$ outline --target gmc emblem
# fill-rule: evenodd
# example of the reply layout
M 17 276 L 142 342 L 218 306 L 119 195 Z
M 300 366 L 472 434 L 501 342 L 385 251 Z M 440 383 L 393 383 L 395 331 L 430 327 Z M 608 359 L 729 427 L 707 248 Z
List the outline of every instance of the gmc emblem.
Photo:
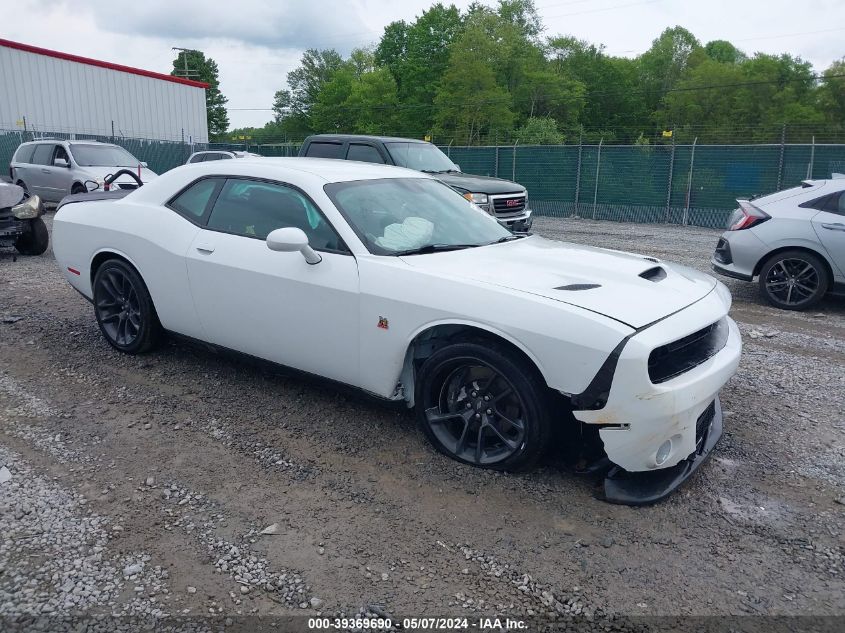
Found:
M 507 200 L 506 201 L 506 206 L 509 207 L 513 207 L 521 205 L 521 201 L 517 199 L 509 199 Z

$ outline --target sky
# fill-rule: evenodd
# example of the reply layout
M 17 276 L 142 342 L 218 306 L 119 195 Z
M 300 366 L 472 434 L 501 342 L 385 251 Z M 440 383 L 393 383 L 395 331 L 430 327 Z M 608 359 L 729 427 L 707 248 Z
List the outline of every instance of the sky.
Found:
M 0 38 L 169 74 L 177 47 L 199 49 L 219 63 L 221 91 L 227 96 L 231 127 L 260 126 L 272 118 L 273 93 L 284 86 L 287 72 L 296 68 L 305 48 L 334 48 L 346 55 L 352 48 L 377 44 L 385 25 L 399 19 L 412 20 L 434 2 L 428 0 L 130 0 L 18 0 L 15 12 L 21 19 L 0 21 Z M 545 35 L 572 35 L 606 47 L 608 54 L 631 56 L 644 52 L 664 28 L 680 25 L 690 30 L 703 43 L 715 39 L 727 39 L 746 52 L 788 53 L 802 57 L 820 71 L 845 55 L 845 2 L 838 0 L 617 0 L 535 0 L 546 28 Z M 454 0 L 453 4 L 465 9 L 470 0 Z M 495 0 L 482 0 L 482 4 L 495 5 Z M 22 28 L 23 23 L 37 26 Z

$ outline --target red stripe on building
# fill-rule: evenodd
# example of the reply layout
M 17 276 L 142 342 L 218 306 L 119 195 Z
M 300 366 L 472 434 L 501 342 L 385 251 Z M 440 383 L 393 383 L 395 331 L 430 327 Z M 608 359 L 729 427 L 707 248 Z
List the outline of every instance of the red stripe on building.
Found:
M 207 83 L 187 79 L 150 71 L 80 56 L 65 53 L 29 45 L 0 38 L 0 46 L 69 61 L 108 69 L 190 86 L 205 89 L 209 87 Z

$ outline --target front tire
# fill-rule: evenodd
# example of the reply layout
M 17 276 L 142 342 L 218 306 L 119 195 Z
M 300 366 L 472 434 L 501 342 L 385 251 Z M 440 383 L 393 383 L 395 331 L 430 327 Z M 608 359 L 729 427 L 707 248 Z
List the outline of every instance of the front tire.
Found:
M 43 254 L 47 249 L 49 245 L 49 232 L 43 219 L 39 217 L 30 220 L 30 228 L 29 232 L 23 234 L 18 237 L 15 243 L 15 248 L 20 254 L 28 256 L 37 256 Z
M 146 352 L 154 348 L 161 340 L 161 327 L 150 295 L 142 279 L 133 267 L 121 260 L 109 259 L 98 268 L 93 282 L 93 297 L 96 318 L 101 331 L 110 345 L 121 352 L 134 355 Z
M 787 310 L 804 310 L 816 305 L 826 293 L 830 281 L 826 266 L 818 256 L 803 250 L 789 250 L 772 255 L 762 266 L 759 278 L 759 285 L 761 293 L 769 303 L 776 307 Z
M 461 342 L 448 345 L 438 350 L 424 361 L 417 374 L 415 396 L 418 424 L 426 437 L 438 451 L 458 461 L 478 467 L 506 471 L 530 470 L 544 454 L 550 443 L 552 431 L 545 383 L 533 365 L 513 352 L 495 343 Z

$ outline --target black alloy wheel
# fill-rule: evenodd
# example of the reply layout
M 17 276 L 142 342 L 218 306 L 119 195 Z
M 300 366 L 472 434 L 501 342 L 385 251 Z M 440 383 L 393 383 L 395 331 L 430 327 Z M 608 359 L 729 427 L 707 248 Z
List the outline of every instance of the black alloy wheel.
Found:
M 133 354 L 145 352 L 152 348 L 159 339 L 160 327 L 150 296 L 141 278 L 133 268 L 121 260 L 113 259 L 103 263 L 97 271 L 94 281 L 94 302 L 95 314 L 102 333 L 111 345 L 122 352 Z
M 534 367 L 517 356 L 490 344 L 459 343 L 437 350 L 420 368 L 416 398 L 419 424 L 435 448 L 456 460 L 476 466 L 501 470 L 521 470 L 532 466 L 547 448 L 550 430 L 545 403 L 545 385 Z
M 768 260 L 761 270 L 759 283 L 762 293 L 771 304 L 782 309 L 801 310 L 811 307 L 820 301 L 828 288 L 828 274 L 823 262 L 815 255 L 802 251 L 787 251 L 778 254 Z

